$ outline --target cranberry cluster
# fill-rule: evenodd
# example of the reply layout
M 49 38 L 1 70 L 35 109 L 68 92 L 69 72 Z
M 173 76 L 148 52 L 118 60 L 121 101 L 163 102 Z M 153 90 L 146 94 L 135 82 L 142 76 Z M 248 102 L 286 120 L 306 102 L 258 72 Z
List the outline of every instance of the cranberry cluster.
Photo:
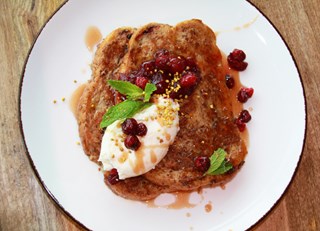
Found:
M 248 63 L 244 62 L 246 55 L 243 51 L 238 49 L 234 49 L 228 56 L 227 59 L 228 63 L 231 68 L 236 70 L 238 71 L 242 71 L 246 69 L 248 64 Z M 249 112 L 247 110 L 243 110 L 235 121 L 235 122 L 237 126 L 241 132 L 245 130 L 246 126 L 246 122 L 247 123 L 251 120 L 251 116 Z M 237 95 L 237 100 L 242 103 L 248 102 L 246 101 L 253 96 L 254 90 L 253 88 L 242 87 L 239 91 Z M 235 85 L 235 81 L 233 77 L 231 75 L 227 74 L 225 77 L 225 81 L 226 85 L 229 89 L 232 89 Z
M 141 145 L 141 144 L 137 136 L 145 136 L 147 133 L 147 129 L 146 125 L 142 123 L 138 123 L 134 118 L 127 118 L 121 125 L 121 126 L 123 133 L 127 135 L 124 141 L 125 146 L 129 149 L 133 150 L 137 150 Z M 120 181 L 117 169 L 113 168 L 109 173 L 107 180 L 111 185 L 118 183 Z
M 124 141 L 125 146 L 129 149 L 133 150 L 137 150 L 140 146 L 141 144 L 137 136 L 145 136 L 147 133 L 147 129 L 146 125 L 142 123 L 138 123 L 134 118 L 128 118 L 121 124 L 123 133 L 127 135 Z
M 143 89 L 149 81 L 150 82 L 156 85 L 157 89 L 154 93 L 157 94 L 166 94 L 169 98 L 177 99 L 191 94 L 200 80 L 200 71 L 195 63 L 192 58 L 180 56 L 168 51 L 169 50 L 162 49 L 155 53 L 154 59 L 147 61 L 142 63 L 139 70 L 134 71 L 128 75 L 124 74 L 119 75 L 121 80 L 128 81 L 134 84 Z
M 228 56 L 227 59 L 229 66 L 233 69 L 239 71 L 243 71 L 247 68 L 248 64 L 248 63 L 244 61 L 246 57 L 246 55 L 243 51 L 238 49 L 234 49 Z
M 249 112 L 250 111 L 244 110 L 242 110 L 239 115 L 237 119 L 236 120 L 236 124 L 238 128 L 241 132 L 245 130 L 246 126 L 246 122 L 247 123 L 251 120 L 251 116 Z

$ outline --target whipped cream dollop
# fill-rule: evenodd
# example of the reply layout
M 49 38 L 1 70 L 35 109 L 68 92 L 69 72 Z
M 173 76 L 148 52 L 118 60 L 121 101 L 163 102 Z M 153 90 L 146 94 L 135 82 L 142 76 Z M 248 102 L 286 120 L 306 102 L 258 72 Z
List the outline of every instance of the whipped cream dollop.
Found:
M 124 179 L 144 174 L 152 169 L 164 158 L 168 151 L 169 147 L 173 142 L 179 130 L 179 118 L 178 114 L 179 108 L 179 104 L 171 99 L 158 96 L 152 105 L 144 110 L 134 115 L 133 118 L 137 120 L 138 123 L 144 123 L 147 127 L 147 134 L 141 137 L 137 136 L 142 145 L 135 151 L 126 148 L 124 144 L 124 140 L 126 136 L 122 131 L 121 125 L 124 120 L 117 120 L 106 128 L 102 141 L 99 160 L 103 165 L 103 170 L 108 171 L 114 168 L 118 171 L 119 179 Z

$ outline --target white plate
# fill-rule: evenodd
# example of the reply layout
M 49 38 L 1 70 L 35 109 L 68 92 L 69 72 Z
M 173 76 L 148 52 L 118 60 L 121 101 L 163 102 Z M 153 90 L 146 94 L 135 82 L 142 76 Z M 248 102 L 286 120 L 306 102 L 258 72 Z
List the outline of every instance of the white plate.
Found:
M 106 229 L 119 230 L 243 230 L 252 226 L 270 210 L 283 194 L 293 176 L 303 149 L 306 122 L 304 94 L 300 78 L 293 59 L 284 42 L 272 25 L 256 8 L 246 1 L 200 1 L 171 0 L 161 1 L 133 1 L 125 0 L 103 1 L 71 0 L 57 11 L 44 27 L 35 43 L 27 61 L 21 87 L 21 113 L 22 129 L 32 166 L 48 193 L 69 215 L 89 229 L 100 230 Z M 196 208 L 173 210 L 162 208 L 149 208 L 143 203 L 125 200 L 116 196 L 104 185 L 103 178 L 96 165 L 90 162 L 76 142 L 79 141 L 76 122 L 68 106 L 71 94 L 79 84 L 90 78 L 90 64 L 93 54 L 85 47 L 84 36 L 88 26 L 98 26 L 104 37 L 115 28 L 122 26 L 137 27 L 152 21 L 173 24 L 192 18 L 198 18 L 219 33 L 217 40 L 219 47 L 227 54 L 234 48 L 240 48 L 246 51 L 249 68 L 240 74 L 243 84 L 255 88 L 254 96 L 244 107 L 252 107 L 253 120 L 249 123 L 250 139 L 250 149 L 244 167 L 234 180 L 228 184 L 225 190 L 217 188 L 204 191 L 204 200 Z M 203 206 L 212 201 L 213 210 L 207 214 Z M 66 101 L 62 102 L 62 97 L 66 97 Z M 58 100 L 55 105 L 52 100 Z

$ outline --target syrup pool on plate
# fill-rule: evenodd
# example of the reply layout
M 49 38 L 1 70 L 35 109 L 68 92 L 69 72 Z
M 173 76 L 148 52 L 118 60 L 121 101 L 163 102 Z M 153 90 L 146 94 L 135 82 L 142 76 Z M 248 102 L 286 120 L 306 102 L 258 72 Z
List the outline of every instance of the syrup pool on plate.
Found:
M 102 35 L 100 31 L 97 27 L 93 26 L 89 26 L 87 30 L 85 36 L 85 42 L 86 46 L 90 52 L 92 52 L 95 45 L 96 45 L 101 41 L 102 37 Z

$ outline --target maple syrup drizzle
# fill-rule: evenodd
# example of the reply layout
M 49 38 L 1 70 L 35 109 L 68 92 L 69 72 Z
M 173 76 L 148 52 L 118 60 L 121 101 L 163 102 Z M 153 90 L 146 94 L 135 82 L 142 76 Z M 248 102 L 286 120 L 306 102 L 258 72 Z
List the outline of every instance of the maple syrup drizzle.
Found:
M 97 27 L 93 26 L 89 26 L 87 30 L 85 36 L 85 42 L 86 46 L 90 52 L 92 52 L 94 47 L 101 41 L 102 37 L 102 35 L 100 31 Z
M 155 200 L 158 198 L 146 201 L 147 206 L 150 208 L 159 208 L 174 209 L 193 208 L 199 204 L 204 200 L 204 196 L 202 194 L 198 193 L 201 197 L 200 201 L 195 203 L 194 204 L 190 202 L 190 197 L 193 192 L 194 191 L 188 192 L 177 191 L 179 192 L 169 193 L 174 196 L 174 200 L 172 203 L 164 205 L 158 205 Z M 188 215 L 186 216 L 192 216 L 190 215 L 192 214 Z
M 255 17 L 250 21 L 240 26 L 237 26 L 232 29 L 230 29 L 218 31 L 215 32 L 216 37 L 222 33 L 225 32 L 239 31 L 240 30 L 249 28 L 251 25 L 255 23 L 259 16 L 258 14 L 256 17 Z
M 141 147 L 135 152 L 136 160 L 133 167 L 133 171 L 137 174 L 139 174 L 145 171 L 145 167 L 143 159 L 144 156 L 143 147 Z
M 77 109 L 80 98 L 87 84 L 83 84 L 81 85 L 72 93 L 69 106 L 70 106 L 70 108 L 76 118 L 77 118 L 78 114 Z
M 192 208 L 196 206 L 196 204 L 191 204 L 189 201 L 191 193 L 189 192 L 176 192 L 175 194 L 174 192 L 175 198 L 175 199 L 174 203 L 168 205 L 167 207 L 170 209 L 175 209 L 188 208 Z
M 257 21 L 258 16 L 258 15 L 250 21 L 246 23 L 241 26 L 235 27 L 234 30 L 239 30 L 249 28 L 254 22 L 255 24 L 256 19 Z
M 157 157 L 156 154 L 152 149 L 150 157 L 151 159 L 151 161 L 154 165 L 157 161 Z

